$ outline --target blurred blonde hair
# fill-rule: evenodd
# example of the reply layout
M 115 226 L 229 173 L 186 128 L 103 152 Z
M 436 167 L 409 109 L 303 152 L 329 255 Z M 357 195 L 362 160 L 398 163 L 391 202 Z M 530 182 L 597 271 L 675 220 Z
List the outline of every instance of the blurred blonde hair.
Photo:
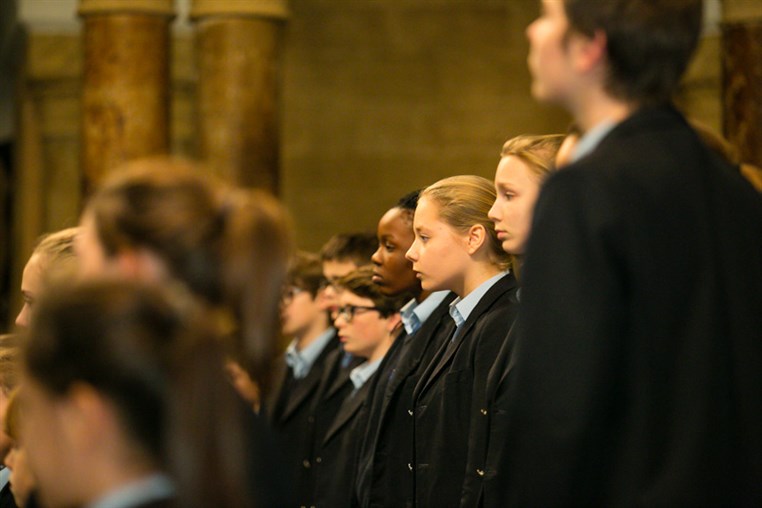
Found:
M 535 175 L 539 177 L 541 182 L 552 172 L 556 170 L 554 162 L 555 156 L 565 137 L 564 135 L 556 134 L 551 135 L 521 135 L 506 141 L 502 148 L 501 157 L 513 156 L 518 158 L 525 162 L 529 168 Z

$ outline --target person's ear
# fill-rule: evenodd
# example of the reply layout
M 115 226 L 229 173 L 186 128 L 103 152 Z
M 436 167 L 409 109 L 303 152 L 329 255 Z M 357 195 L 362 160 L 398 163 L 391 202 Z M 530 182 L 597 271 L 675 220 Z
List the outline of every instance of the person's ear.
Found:
M 470 227 L 466 239 L 466 250 L 469 255 L 472 255 L 478 251 L 487 239 L 487 232 L 485 227 L 479 223 Z
M 396 329 L 398 329 L 402 322 L 401 319 L 401 315 L 398 311 L 387 318 L 387 330 L 389 334 L 393 334 Z
M 601 66 L 606 61 L 607 45 L 607 35 L 601 30 L 596 30 L 592 37 L 576 34 L 571 36 L 572 38 L 570 42 L 574 58 L 574 64 L 577 69 L 583 73 L 589 72 Z

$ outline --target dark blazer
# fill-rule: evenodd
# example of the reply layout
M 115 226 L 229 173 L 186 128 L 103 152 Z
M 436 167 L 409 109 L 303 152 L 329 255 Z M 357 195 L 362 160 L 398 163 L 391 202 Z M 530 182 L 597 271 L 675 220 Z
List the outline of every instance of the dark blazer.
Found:
M 357 390 L 354 390 L 354 385 L 350 382 L 351 391 L 344 399 L 333 420 L 328 427 L 322 439 L 318 439 L 313 463 L 314 477 L 314 494 L 307 506 L 332 508 L 333 507 L 348 507 L 351 503 L 360 441 L 364 430 L 365 418 L 364 405 L 370 386 L 370 379 Z
M 10 481 L 0 490 L 0 508 L 16 508 L 15 500 L 12 493 L 10 489 Z
M 519 309 L 519 314 L 510 329 L 489 372 L 484 393 L 474 395 L 475 399 L 481 399 L 480 403 L 474 406 L 478 409 L 472 412 L 472 418 L 469 439 L 467 466 L 463 489 L 461 496 L 461 508 L 482 506 L 493 507 L 500 507 L 506 480 L 506 442 L 509 438 L 510 403 L 513 385 L 510 381 L 515 361 L 515 348 L 518 323 L 521 318 Z
M 358 467 L 357 498 L 361 507 L 407 506 L 413 504 L 413 475 L 410 467 L 413 460 L 413 415 L 412 393 L 422 373 L 446 339 L 451 331 L 447 324 L 453 323 L 448 311 L 450 304 L 457 296 L 450 292 L 413 335 L 402 335 L 385 357 L 376 375 L 368 400 L 368 422 Z
M 415 505 L 422 507 L 446 507 L 459 505 L 467 464 L 468 437 L 473 412 L 480 409 L 473 404 L 481 401 L 473 395 L 484 393 L 488 374 L 516 314 L 516 280 L 510 273 L 497 281 L 481 299 L 469 316 L 454 341 L 447 340 L 421 377 L 413 392 L 414 408 L 414 473 Z
M 591 154 L 550 177 L 540 195 L 523 270 L 522 315 L 515 367 L 517 443 L 509 455 L 514 458 L 505 492 L 519 506 L 586 505 L 673 506 L 741 505 L 762 506 L 762 249 L 762 198 L 735 170 L 712 155 L 679 113 L 670 108 L 642 109 L 614 128 Z
M 339 340 L 335 334 L 317 358 L 305 378 L 297 379 L 293 377 L 292 369 L 287 366 L 283 356 L 278 360 L 273 391 L 266 404 L 265 412 L 284 450 L 291 477 L 297 480 L 297 492 L 309 492 L 309 487 L 302 488 L 299 482 L 302 473 L 304 456 L 309 453 L 311 445 L 307 438 L 308 419 L 324 373 L 327 359 L 333 352 L 340 350 Z
M 300 436 L 300 448 L 296 457 L 295 487 L 298 505 L 310 506 L 314 498 L 315 484 L 315 458 L 321 442 L 345 399 L 352 390 L 353 386 L 349 378 L 349 374 L 354 367 L 360 364 L 364 360 L 357 358 L 353 358 L 347 363 L 346 356 L 342 348 L 334 348 L 325 358 L 321 375 L 314 393 L 309 403 Z

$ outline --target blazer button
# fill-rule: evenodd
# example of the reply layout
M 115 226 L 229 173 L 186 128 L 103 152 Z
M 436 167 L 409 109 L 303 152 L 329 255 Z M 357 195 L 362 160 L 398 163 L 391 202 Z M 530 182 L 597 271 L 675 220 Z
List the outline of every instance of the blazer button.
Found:
M 413 467 L 411 463 L 409 463 L 407 464 L 409 471 L 413 472 L 411 471 L 413 471 Z
M 480 410 L 481 414 L 485 416 L 488 414 L 488 410 L 484 408 Z
M 483 470 L 479 469 L 477 469 L 476 472 L 478 476 L 483 477 L 485 473 Z
M 317 457 L 315 460 L 318 464 L 322 463 L 322 459 L 321 457 Z
M 309 469 L 311 466 L 310 462 L 308 459 L 304 459 L 302 463 L 302 464 L 304 468 Z
M 413 417 L 414 413 L 413 409 L 408 409 L 408 413 L 411 417 L 412 415 Z

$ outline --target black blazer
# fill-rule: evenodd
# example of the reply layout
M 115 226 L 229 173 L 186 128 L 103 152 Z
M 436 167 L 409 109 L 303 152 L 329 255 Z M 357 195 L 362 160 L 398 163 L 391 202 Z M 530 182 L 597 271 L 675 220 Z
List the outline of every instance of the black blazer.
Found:
M 347 364 L 345 352 L 340 348 L 334 348 L 325 359 L 321 375 L 314 395 L 309 404 L 303 428 L 301 430 L 299 454 L 296 458 L 295 489 L 297 497 L 298 505 L 310 506 L 314 498 L 315 484 L 315 458 L 321 442 L 345 399 L 352 390 L 353 386 L 349 378 L 349 374 L 354 367 L 360 364 L 364 360 L 357 358 L 352 358 Z
M 0 508 L 16 508 L 15 500 L 12 493 L 10 489 L 10 481 L 0 490 Z
M 514 458 L 505 492 L 517 505 L 628 505 L 632 506 L 739 505 L 762 506 L 762 251 L 762 198 L 733 168 L 717 159 L 703 144 L 679 113 L 670 108 L 642 109 L 614 128 L 591 154 L 553 175 L 543 188 L 535 212 L 534 226 L 523 268 L 522 315 L 515 369 L 518 444 L 508 455 Z
M 392 350 L 388 352 L 377 373 L 368 400 L 368 423 L 359 462 L 356 488 L 358 504 L 364 508 L 371 507 L 404 506 L 413 504 L 413 475 L 410 467 L 413 461 L 413 416 L 412 393 L 422 373 L 451 332 L 449 325 L 453 321 L 448 312 L 450 303 L 457 297 L 451 292 L 434 310 L 417 332 L 410 336 L 404 334 L 396 340 Z
M 293 377 L 292 369 L 287 366 L 283 356 L 278 361 L 274 388 L 266 404 L 265 411 L 272 427 L 284 450 L 291 477 L 297 480 L 297 492 L 306 492 L 300 486 L 299 481 L 302 473 L 304 456 L 309 453 L 311 444 L 307 438 L 308 421 L 313 403 L 324 374 L 327 358 L 334 352 L 340 350 L 340 343 L 334 331 L 334 335 L 317 358 L 305 378 L 297 379 Z
M 365 401 L 370 387 L 370 379 L 355 391 L 350 380 L 351 391 L 344 399 L 339 409 L 322 438 L 318 440 L 313 464 L 314 476 L 314 494 L 307 506 L 332 508 L 351 506 L 359 446 L 364 431 L 365 417 Z
M 468 439 L 473 411 L 480 409 L 473 404 L 481 401 L 473 396 L 484 392 L 488 374 L 516 314 L 516 280 L 510 273 L 503 277 L 487 291 L 471 313 L 454 341 L 447 340 L 421 377 L 413 392 L 414 408 L 414 473 L 415 505 L 422 507 L 446 507 L 459 505 L 467 464 Z
M 473 412 L 469 437 L 468 455 L 466 473 L 461 500 L 461 508 L 482 506 L 491 507 L 500 507 L 506 480 L 506 453 L 508 449 L 505 444 L 509 438 L 510 401 L 513 396 L 511 378 L 515 361 L 515 348 L 518 323 L 521 319 L 519 307 L 519 314 L 510 329 L 489 372 L 484 393 L 474 395 L 482 401 L 476 405 L 478 410 Z

